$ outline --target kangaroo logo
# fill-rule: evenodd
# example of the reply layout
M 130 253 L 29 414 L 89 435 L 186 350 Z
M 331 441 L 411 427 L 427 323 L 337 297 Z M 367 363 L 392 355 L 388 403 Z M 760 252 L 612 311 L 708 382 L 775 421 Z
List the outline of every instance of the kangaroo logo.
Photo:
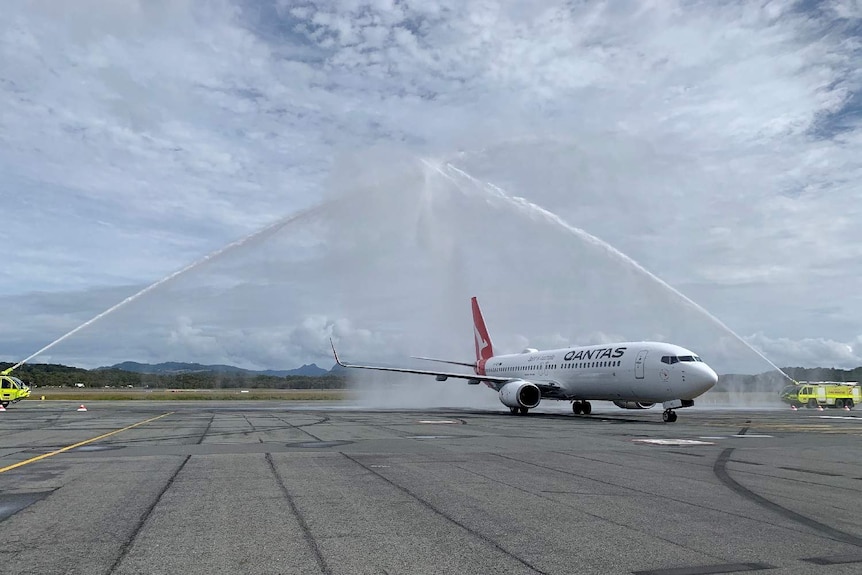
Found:
M 478 329 L 478 327 L 474 326 L 474 338 L 476 347 L 476 351 L 477 359 L 481 359 L 485 358 L 485 350 L 489 348 L 490 344 L 483 338 Z

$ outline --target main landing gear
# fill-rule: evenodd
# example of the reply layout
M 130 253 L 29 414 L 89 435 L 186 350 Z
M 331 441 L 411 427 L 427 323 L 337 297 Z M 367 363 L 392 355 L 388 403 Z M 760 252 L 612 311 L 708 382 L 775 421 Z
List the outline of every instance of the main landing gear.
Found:
M 662 413 L 662 418 L 665 423 L 671 423 L 677 421 L 677 414 L 671 409 L 667 409 Z
M 524 407 L 510 407 L 510 410 L 511 414 L 515 415 L 519 414 L 522 415 L 526 415 L 528 412 L 528 408 Z
M 591 412 L 591 405 L 589 401 L 573 401 L 572 406 L 573 412 L 576 414 L 580 414 L 589 415 Z

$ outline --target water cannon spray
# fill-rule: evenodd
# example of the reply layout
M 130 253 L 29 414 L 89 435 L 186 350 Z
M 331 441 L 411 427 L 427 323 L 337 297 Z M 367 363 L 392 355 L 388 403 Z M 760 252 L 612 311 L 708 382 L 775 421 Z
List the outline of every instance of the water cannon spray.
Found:
M 0 375 L 7 375 L 24 364 L 107 315 L 121 308 L 153 290 L 190 271 L 243 246 L 253 240 L 271 235 L 279 231 L 287 225 L 296 220 L 314 215 L 326 209 L 332 202 L 328 201 L 282 218 L 244 237 L 232 242 L 159 280 L 151 284 L 97 315 L 48 344 L 11 367 L 1 372 Z
M 490 183 L 483 182 L 461 169 L 448 162 L 443 163 L 426 159 L 420 159 L 425 166 L 450 181 L 462 191 L 467 191 L 456 176 L 468 181 L 477 189 L 497 201 L 531 215 L 540 217 L 550 223 L 559 227 L 583 241 L 600 248 L 611 257 L 623 262 L 648 278 L 706 317 L 711 321 L 753 352 L 780 373 L 783 377 L 797 385 L 797 381 L 792 378 L 766 356 L 711 313 L 675 288 L 648 270 L 639 263 L 603 240 L 582 229 L 569 224 L 556 214 L 523 198 L 512 196 L 501 188 Z

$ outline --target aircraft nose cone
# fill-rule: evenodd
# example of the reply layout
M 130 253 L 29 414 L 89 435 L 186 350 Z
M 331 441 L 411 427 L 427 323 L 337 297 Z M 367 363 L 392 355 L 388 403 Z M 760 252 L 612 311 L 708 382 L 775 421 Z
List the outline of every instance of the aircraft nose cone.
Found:
M 711 368 L 705 364 L 700 367 L 702 368 L 698 378 L 702 386 L 703 392 L 708 390 L 715 386 L 718 381 L 718 374 Z
M 716 372 L 711 368 L 707 367 L 709 375 L 709 386 L 710 388 L 717 384 L 718 380 L 718 376 Z

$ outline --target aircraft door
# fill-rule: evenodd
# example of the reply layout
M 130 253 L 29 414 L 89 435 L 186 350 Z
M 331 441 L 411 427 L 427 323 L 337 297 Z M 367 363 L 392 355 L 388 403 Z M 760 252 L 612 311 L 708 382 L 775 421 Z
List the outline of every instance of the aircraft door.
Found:
M 648 353 L 648 350 L 640 350 L 636 358 L 635 365 L 635 379 L 644 379 L 644 374 L 645 372 L 644 367 L 645 359 Z

